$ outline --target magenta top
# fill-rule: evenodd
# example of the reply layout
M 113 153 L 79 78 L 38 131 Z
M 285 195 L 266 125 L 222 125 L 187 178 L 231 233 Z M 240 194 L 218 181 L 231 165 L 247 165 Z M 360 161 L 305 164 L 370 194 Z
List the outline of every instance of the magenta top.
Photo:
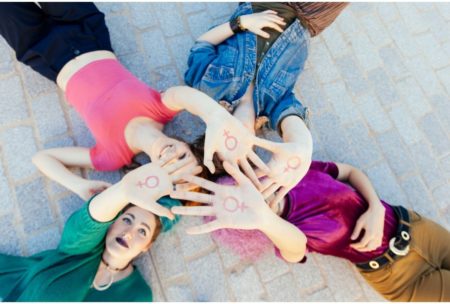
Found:
M 383 201 L 382 203 L 386 209 L 382 246 L 370 252 L 360 252 L 350 247 L 351 242 L 350 237 L 356 224 L 357 219 L 367 210 L 368 204 L 361 195 L 348 185 L 337 180 L 338 168 L 333 162 L 325 162 L 313 161 L 309 170 L 305 176 L 288 194 L 289 201 L 283 213 L 282 217 L 299 228 L 307 236 L 307 251 L 340 257 L 347 259 L 354 263 L 365 262 L 383 254 L 387 250 L 389 241 L 396 233 L 398 222 L 392 207 Z M 361 234 L 357 241 L 361 238 Z
M 103 171 L 115 170 L 130 163 L 134 154 L 126 143 L 124 131 L 131 119 L 138 117 L 147 117 L 165 125 L 170 120 L 178 113 L 167 108 L 162 102 L 160 93 L 138 79 L 117 60 L 113 59 L 102 59 L 88 64 L 75 73 L 68 82 L 66 92 L 66 99 L 79 113 L 88 127 L 96 141 L 96 145 L 90 149 L 91 160 L 95 169 Z

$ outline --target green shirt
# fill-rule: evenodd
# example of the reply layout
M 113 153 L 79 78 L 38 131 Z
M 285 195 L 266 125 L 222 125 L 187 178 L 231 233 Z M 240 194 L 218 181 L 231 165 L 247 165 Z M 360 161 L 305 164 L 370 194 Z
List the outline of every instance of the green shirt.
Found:
M 71 301 L 152 301 L 152 294 L 151 290 L 137 269 L 133 270 L 132 274 L 122 280 L 115 282 L 105 291 L 98 291 L 91 287 L 99 265 L 104 247 L 104 239 L 111 222 L 101 223 L 91 218 L 88 209 L 89 201 L 68 219 L 63 232 L 60 243 L 57 249 L 42 252 L 29 257 L 20 257 L 0 254 L 0 300 L 7 301 L 58 301 L 62 302 Z

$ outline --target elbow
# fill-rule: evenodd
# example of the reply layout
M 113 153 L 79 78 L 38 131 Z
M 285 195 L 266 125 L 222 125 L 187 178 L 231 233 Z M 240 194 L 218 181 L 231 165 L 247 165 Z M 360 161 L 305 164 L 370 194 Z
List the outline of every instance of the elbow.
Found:
M 32 163 L 37 167 L 39 167 L 39 165 L 42 161 L 44 157 L 45 159 L 46 154 L 45 149 L 44 151 L 40 151 L 35 154 L 32 158 Z

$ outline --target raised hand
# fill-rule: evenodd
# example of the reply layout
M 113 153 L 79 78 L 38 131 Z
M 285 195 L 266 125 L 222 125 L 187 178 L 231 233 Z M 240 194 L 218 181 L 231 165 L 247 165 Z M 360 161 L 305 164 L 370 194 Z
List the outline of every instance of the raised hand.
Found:
M 385 213 L 385 209 L 381 203 L 381 202 L 371 205 L 368 210 L 360 216 L 358 220 L 351 236 L 351 240 L 356 240 L 364 228 L 365 232 L 363 237 L 359 242 L 349 245 L 353 248 L 361 252 L 365 252 L 374 250 L 381 246 L 382 242 L 384 226 Z
M 272 158 L 268 164 L 270 170 L 266 177 L 261 183 L 259 189 L 262 193 L 264 198 L 269 199 L 269 206 L 272 207 L 280 202 L 287 193 L 304 177 L 308 170 L 311 162 L 307 152 L 302 150 L 300 145 L 293 143 L 282 143 L 270 142 L 266 140 L 258 139 L 256 144 L 272 152 Z M 256 173 L 259 177 L 266 175 L 260 171 Z
M 283 18 L 279 17 L 275 11 L 269 10 L 263 11 L 263 12 L 240 16 L 240 20 L 242 27 L 254 33 L 255 34 L 265 38 L 269 38 L 270 36 L 268 33 L 262 30 L 264 28 L 271 28 L 283 33 L 283 29 L 280 26 L 286 25 Z
M 265 203 L 264 199 L 260 193 L 247 177 L 242 174 L 237 167 L 225 162 L 224 165 L 225 170 L 235 179 L 237 185 L 220 185 L 195 176 L 186 177 L 185 179 L 192 183 L 212 192 L 212 194 L 208 194 L 178 190 L 171 193 L 171 197 L 186 200 L 190 200 L 207 204 L 207 206 L 193 207 L 173 207 L 172 212 L 176 214 L 196 216 L 215 216 L 216 219 L 208 223 L 195 227 L 188 228 L 186 233 L 193 234 L 198 234 L 210 232 L 222 228 L 251 229 L 259 229 L 267 216 L 273 215 L 272 211 Z

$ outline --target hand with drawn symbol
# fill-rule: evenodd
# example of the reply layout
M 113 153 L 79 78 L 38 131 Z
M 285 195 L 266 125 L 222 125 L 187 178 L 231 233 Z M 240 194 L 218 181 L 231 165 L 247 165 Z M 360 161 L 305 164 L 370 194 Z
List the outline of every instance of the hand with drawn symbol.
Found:
M 172 212 L 176 214 L 196 216 L 215 216 L 216 219 L 208 223 L 195 227 L 191 227 L 186 230 L 188 234 L 198 234 L 205 233 L 224 228 L 249 229 L 259 229 L 267 216 L 273 216 L 272 212 L 265 202 L 261 194 L 248 178 L 235 166 L 224 161 L 224 169 L 235 179 L 236 185 L 221 185 L 196 176 L 192 176 L 184 177 L 184 179 L 205 189 L 211 192 L 210 194 L 177 190 L 171 193 L 171 197 L 184 200 L 189 200 L 199 202 L 206 204 L 205 206 L 183 207 L 173 207 Z
M 126 200 L 157 215 L 167 217 L 173 219 L 173 214 L 166 208 L 157 203 L 158 199 L 170 193 L 174 187 L 174 183 L 179 182 L 183 176 L 192 172 L 192 166 L 197 166 L 195 159 L 186 158 L 173 163 L 150 163 L 142 166 L 132 171 L 125 175 L 119 184 L 121 188 Z M 189 184 L 185 182 L 179 189 L 190 189 Z

